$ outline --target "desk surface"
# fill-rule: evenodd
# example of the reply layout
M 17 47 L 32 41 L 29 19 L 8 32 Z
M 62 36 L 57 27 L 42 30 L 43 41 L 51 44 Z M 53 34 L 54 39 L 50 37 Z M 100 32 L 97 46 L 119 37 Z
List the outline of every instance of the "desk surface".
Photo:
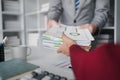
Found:
M 63 74 L 66 78 L 67 77 L 72 80 L 74 77 L 73 78 L 73 73 L 71 69 L 66 69 L 57 67 L 53 65 L 54 63 L 58 61 L 59 62 L 63 60 L 65 60 L 69 62 L 70 62 L 69 57 L 65 56 L 66 55 L 56 53 L 56 50 L 53 50 L 41 47 L 31 47 L 32 49 L 32 54 L 31 55 L 27 57 L 27 62 L 30 62 L 31 63 L 39 66 L 45 70 L 46 70 L 53 73 L 63 76 Z

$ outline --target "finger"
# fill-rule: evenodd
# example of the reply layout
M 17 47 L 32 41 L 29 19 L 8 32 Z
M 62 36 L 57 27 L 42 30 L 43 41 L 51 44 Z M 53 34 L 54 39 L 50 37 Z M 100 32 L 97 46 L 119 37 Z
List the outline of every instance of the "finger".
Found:
M 52 27 L 48 26 L 50 27 L 47 27 L 47 31 L 48 30 Z
M 59 48 L 57 51 L 57 53 L 62 53 L 62 50 Z
M 61 44 L 57 51 L 57 53 L 62 53 L 63 51 L 64 44 Z
M 69 38 L 64 34 L 63 33 L 62 38 L 64 43 L 65 43 L 69 40 L 72 40 Z

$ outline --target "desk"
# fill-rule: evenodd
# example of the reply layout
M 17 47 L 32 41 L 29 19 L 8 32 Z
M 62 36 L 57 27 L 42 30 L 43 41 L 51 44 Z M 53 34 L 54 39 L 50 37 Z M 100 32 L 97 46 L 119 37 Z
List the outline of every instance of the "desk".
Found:
M 51 65 L 55 63 L 53 62 L 59 61 L 63 59 L 66 60 L 64 59 L 68 59 L 69 61 L 69 57 L 65 56 L 66 55 L 56 53 L 56 51 L 54 50 L 49 49 L 41 47 L 31 47 L 32 49 L 32 54 L 31 55 L 27 57 L 27 61 L 31 63 L 39 66 L 44 70 L 46 70 L 52 73 L 54 73 L 58 75 L 64 76 L 70 79 L 70 80 L 74 80 L 74 78 L 72 70 L 67 70 L 53 66 Z

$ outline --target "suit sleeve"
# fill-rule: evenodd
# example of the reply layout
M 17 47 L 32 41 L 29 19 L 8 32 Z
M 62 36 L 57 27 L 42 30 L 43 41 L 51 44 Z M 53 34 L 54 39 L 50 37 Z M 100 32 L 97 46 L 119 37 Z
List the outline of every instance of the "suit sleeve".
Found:
M 62 7 L 62 1 L 60 0 L 50 0 L 50 8 L 48 14 L 48 19 L 51 20 L 55 20 L 57 23 L 61 15 L 63 10 Z
M 95 0 L 95 8 L 94 17 L 91 23 L 91 24 L 95 24 L 99 27 L 103 27 L 104 26 L 106 22 L 108 17 L 109 5 L 109 3 L 110 5 L 109 0 Z

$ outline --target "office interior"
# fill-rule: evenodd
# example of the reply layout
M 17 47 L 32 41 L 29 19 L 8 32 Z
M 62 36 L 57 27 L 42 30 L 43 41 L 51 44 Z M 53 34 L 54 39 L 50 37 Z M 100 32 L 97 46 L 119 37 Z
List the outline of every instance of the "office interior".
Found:
M 49 8 L 49 0 L 0 0 L 0 40 L 1 44 L 3 40 L 6 36 L 7 38 L 7 40 L 4 46 L 1 48 L 0 53 L 4 53 L 4 57 L 3 62 L 8 61 L 13 59 L 13 55 L 12 53 L 13 49 L 15 46 L 19 47 L 24 46 L 28 47 L 31 49 L 30 52 L 31 54 L 27 56 L 27 60 L 25 60 L 29 63 L 40 66 L 43 69 L 55 74 L 63 76 L 70 78 L 70 80 L 74 80 L 74 76 L 72 70 L 69 68 L 58 66 L 56 65 L 60 65 L 57 63 L 67 62 L 63 65 L 69 65 L 66 67 L 70 67 L 70 58 L 62 54 L 58 54 L 57 55 L 56 50 L 47 48 L 45 48 L 42 46 L 41 39 L 42 34 L 47 31 L 47 15 Z M 98 34 L 94 36 L 97 40 L 96 39 L 97 44 L 112 42 L 116 44 L 120 42 L 120 32 L 119 34 L 120 28 L 120 11 L 119 6 L 120 0 L 110 0 L 110 8 L 108 20 L 105 26 L 98 35 Z M 3 50 L 4 48 L 4 52 Z

